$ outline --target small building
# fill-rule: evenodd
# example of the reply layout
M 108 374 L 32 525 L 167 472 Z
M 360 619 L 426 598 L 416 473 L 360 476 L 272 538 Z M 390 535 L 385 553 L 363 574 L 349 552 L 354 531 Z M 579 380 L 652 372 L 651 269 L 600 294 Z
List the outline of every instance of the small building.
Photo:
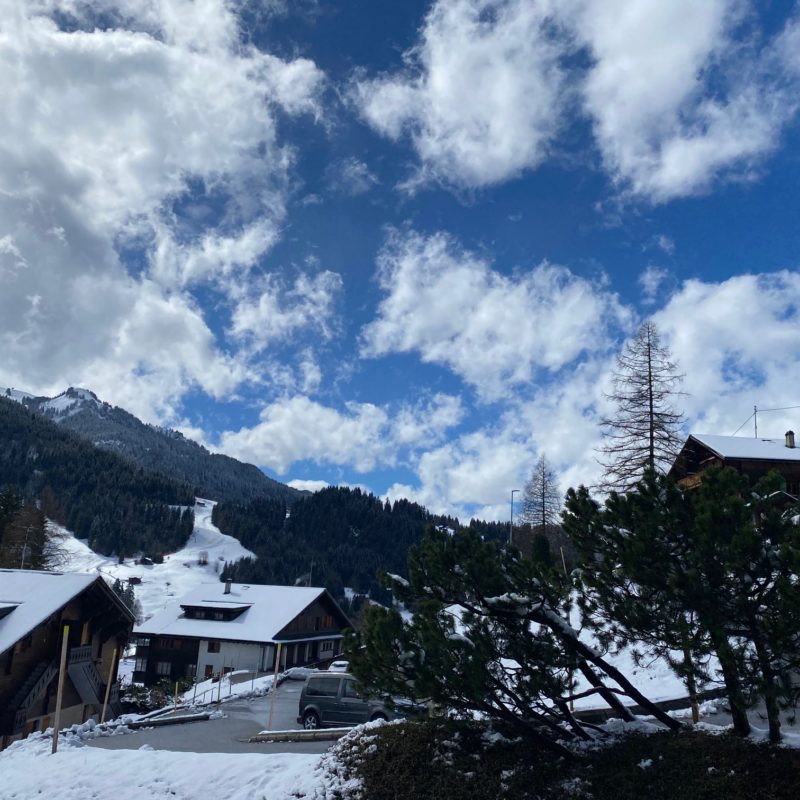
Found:
M 786 483 L 785 492 L 796 497 L 800 495 L 800 449 L 795 446 L 794 431 L 787 431 L 783 439 L 752 438 L 741 436 L 732 436 L 693 434 L 689 436 L 669 472 L 669 476 L 685 487 L 691 488 L 701 483 L 703 471 L 712 466 L 733 468 L 747 477 L 752 484 L 772 470 L 782 475 Z
M 69 726 L 100 715 L 106 692 L 106 682 L 113 676 L 109 696 L 111 708 L 109 718 L 119 712 L 116 677 L 119 658 L 129 638 L 134 620 L 133 615 L 101 577 L 95 575 L 0 569 L 0 749 L 35 730 L 44 730 L 53 723 L 64 624 L 69 626 L 67 659 L 60 724 Z
M 150 685 L 166 678 L 173 682 L 183 678 L 202 680 L 234 670 L 269 671 L 274 669 L 277 649 L 281 644 L 279 668 L 329 662 L 340 653 L 344 629 L 351 626 L 350 621 L 325 588 L 225 583 L 206 583 L 135 628 L 136 654 L 133 681 Z

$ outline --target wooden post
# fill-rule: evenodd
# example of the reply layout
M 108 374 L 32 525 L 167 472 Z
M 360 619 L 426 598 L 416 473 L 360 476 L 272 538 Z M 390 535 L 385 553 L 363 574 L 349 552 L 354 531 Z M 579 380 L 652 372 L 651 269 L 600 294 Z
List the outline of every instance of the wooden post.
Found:
M 224 660 L 222 666 L 220 670 L 218 681 L 218 691 L 217 704 L 221 704 L 221 693 L 222 683 L 224 675 Z
M 113 676 L 116 662 L 117 648 L 114 648 L 111 661 L 105 694 L 101 717 L 101 724 L 105 722 Z
M 177 709 L 178 701 L 178 690 L 179 682 L 177 681 L 175 682 L 174 703 L 174 708 Z
M 194 687 L 193 692 L 192 705 L 194 705 L 196 696 L 196 693 L 198 681 L 197 672 L 196 672 L 194 680 Z
M 58 739 L 60 725 L 60 717 L 63 693 L 64 680 L 65 676 L 68 645 L 69 629 L 69 625 L 63 625 L 62 646 L 60 660 L 59 675 L 57 687 L 56 705 L 54 719 L 51 754 L 57 753 Z
M 274 708 L 275 696 L 277 689 L 277 679 L 281 655 L 282 643 L 279 642 L 276 649 L 273 682 L 271 689 L 271 698 L 270 711 L 267 729 L 272 730 L 272 724 Z

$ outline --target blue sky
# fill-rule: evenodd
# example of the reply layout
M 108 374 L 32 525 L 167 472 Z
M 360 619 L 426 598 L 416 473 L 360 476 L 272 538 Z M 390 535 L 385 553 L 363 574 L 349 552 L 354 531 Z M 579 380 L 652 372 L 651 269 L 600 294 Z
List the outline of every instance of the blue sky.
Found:
M 0 3 L 0 286 L 0 384 L 48 395 L 78 384 L 150 421 L 178 428 L 210 447 L 260 465 L 272 476 L 305 488 L 344 482 L 392 497 L 407 496 L 439 511 L 506 519 L 510 489 L 522 487 L 539 454 L 546 453 L 564 488 L 597 476 L 595 453 L 615 356 L 644 319 L 654 319 L 686 376 L 684 408 L 691 431 L 731 434 L 753 410 L 798 405 L 800 253 L 800 6 L 794 2 L 615 0 L 440 0 L 434 3 L 226 2 L 219 0 Z M 759 433 L 777 436 L 798 424 L 792 410 L 760 414 Z

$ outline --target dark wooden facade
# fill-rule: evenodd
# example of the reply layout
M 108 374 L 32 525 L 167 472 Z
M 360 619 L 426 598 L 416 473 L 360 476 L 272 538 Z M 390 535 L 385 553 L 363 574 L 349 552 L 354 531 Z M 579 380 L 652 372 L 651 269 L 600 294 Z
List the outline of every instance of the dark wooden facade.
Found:
M 785 481 L 785 491 L 795 497 L 800 497 L 800 460 L 795 458 L 765 457 L 761 458 L 749 457 L 734 457 L 715 450 L 693 436 L 689 436 L 668 474 L 682 486 L 690 488 L 701 483 L 703 471 L 711 467 L 729 467 L 746 476 L 752 484 L 773 470 L 779 473 Z M 787 432 L 787 451 L 794 455 L 794 436 L 792 432 Z
M 109 718 L 119 711 L 116 677 L 119 659 L 128 641 L 134 620 L 133 616 L 100 577 L 58 609 L 54 608 L 49 617 L 32 629 L 21 633 L 20 638 L 0 655 L 0 749 L 35 730 L 44 730 L 53 724 L 63 625 L 69 625 L 67 662 L 60 723 L 65 727 L 100 715 L 106 692 L 106 683 L 112 675 Z

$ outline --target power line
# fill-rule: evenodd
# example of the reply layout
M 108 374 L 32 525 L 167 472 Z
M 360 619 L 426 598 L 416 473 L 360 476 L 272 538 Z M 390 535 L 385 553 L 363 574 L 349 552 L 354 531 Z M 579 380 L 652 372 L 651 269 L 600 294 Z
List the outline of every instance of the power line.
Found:
M 734 436 L 752 419 L 759 413 L 773 412 L 789 410 L 799 409 L 800 405 L 792 405 L 792 406 L 769 408 L 758 408 L 754 406 L 754 411 L 731 435 Z
M 734 436 L 752 419 L 755 414 L 755 412 L 753 412 L 731 435 Z

